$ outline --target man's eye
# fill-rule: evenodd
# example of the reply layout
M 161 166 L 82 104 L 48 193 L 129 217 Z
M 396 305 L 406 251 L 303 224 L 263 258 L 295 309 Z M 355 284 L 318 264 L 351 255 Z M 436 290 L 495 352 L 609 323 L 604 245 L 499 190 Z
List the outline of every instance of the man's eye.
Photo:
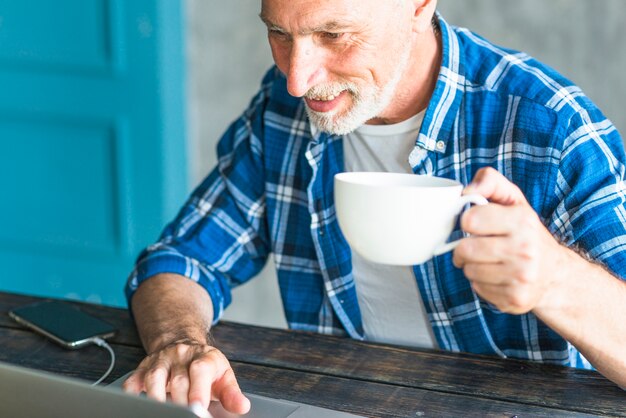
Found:
M 271 37 L 279 39 L 287 39 L 287 34 L 281 31 L 272 29 L 269 29 L 268 32 Z
M 335 40 L 340 39 L 343 34 L 342 33 L 328 32 L 323 32 L 322 35 L 325 38 L 331 40 Z

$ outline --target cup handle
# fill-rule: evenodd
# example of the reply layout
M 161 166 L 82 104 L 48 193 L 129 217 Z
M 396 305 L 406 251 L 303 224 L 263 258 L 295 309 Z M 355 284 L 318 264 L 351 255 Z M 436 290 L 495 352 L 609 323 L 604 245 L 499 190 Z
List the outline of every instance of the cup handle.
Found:
M 481 195 L 475 194 L 461 196 L 459 202 L 459 213 L 466 204 L 486 205 L 488 202 L 486 198 Z M 437 256 L 448 252 L 452 250 L 457 247 L 461 240 L 461 239 L 444 244 L 435 250 L 434 255 Z

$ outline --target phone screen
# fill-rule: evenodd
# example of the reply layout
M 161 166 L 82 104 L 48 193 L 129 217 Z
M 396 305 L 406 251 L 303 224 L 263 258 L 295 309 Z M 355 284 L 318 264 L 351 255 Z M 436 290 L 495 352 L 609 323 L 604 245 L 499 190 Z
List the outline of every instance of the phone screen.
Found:
M 97 337 L 105 338 L 113 335 L 116 331 L 114 327 L 108 323 L 83 312 L 70 304 L 58 301 L 48 301 L 17 308 L 10 312 L 10 316 L 20 323 L 40 332 L 65 346 L 77 347 L 87 342 L 90 338 Z

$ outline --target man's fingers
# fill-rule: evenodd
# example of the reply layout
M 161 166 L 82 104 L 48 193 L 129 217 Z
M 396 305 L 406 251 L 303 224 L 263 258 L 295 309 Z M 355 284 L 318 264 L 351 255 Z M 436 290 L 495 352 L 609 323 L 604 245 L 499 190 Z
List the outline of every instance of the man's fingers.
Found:
M 511 269 L 509 265 L 504 263 L 471 263 L 465 265 L 463 268 L 464 276 L 474 283 L 497 285 L 502 285 L 510 283 L 512 277 L 513 277 Z
M 227 359 L 218 349 L 205 345 L 190 345 L 180 344 L 160 352 L 158 357 L 148 357 L 124 384 L 124 389 L 130 392 L 139 393 L 144 390 L 148 397 L 161 401 L 166 401 L 168 391 L 173 402 L 185 405 L 192 405 L 196 408 L 206 411 L 212 399 L 218 399 L 226 410 L 238 414 L 246 414 L 250 408 L 250 401 L 241 393 L 233 371 Z
M 503 295 L 506 291 L 506 287 L 501 285 L 489 284 L 472 282 L 472 288 L 480 297 L 496 306 L 500 309 L 502 309 L 502 305 L 498 306 L 500 301 L 503 297 Z
M 171 399 L 174 403 L 185 405 L 189 404 L 188 398 L 189 386 L 190 388 L 189 376 L 186 369 L 182 367 L 177 367 L 171 371 L 169 379 L 169 388 Z
M 529 292 L 527 288 L 506 285 L 472 282 L 472 287 L 477 294 L 497 307 L 501 312 L 517 315 L 527 313 L 533 308 L 535 301 L 532 292 Z
M 219 399 L 225 409 L 238 414 L 246 414 L 250 409 L 250 401 L 242 393 L 236 380 L 233 370 L 229 367 L 222 377 L 214 384 L 213 391 L 213 396 Z
M 478 171 L 470 184 L 464 189 L 463 194 L 480 194 L 492 202 L 504 205 L 512 205 L 526 202 L 526 198 L 518 187 L 497 171 L 489 166 Z
M 505 235 L 510 233 L 519 226 L 519 219 L 523 214 L 523 207 L 519 206 L 512 207 L 495 204 L 487 204 L 489 205 L 474 206 L 467 210 L 461 217 L 461 227 L 465 232 L 476 235 Z
M 163 363 L 154 366 L 144 374 L 144 384 L 147 396 L 159 401 L 166 401 L 166 387 L 169 375 L 169 366 Z
M 241 393 L 234 374 L 227 359 L 217 350 L 213 350 L 206 355 L 191 362 L 189 369 L 190 382 L 189 399 L 190 404 L 200 404 L 206 409 L 212 399 L 219 400 L 224 408 L 229 411 L 238 414 L 244 414 L 248 412 L 250 408 L 250 401 Z
M 206 409 L 211 401 L 212 395 L 212 387 L 217 377 L 218 370 L 214 363 L 206 358 L 200 358 L 191 362 L 189 366 L 189 373 L 190 383 L 188 395 L 189 401 L 190 404 L 197 403 L 201 405 Z
M 510 241 L 507 237 L 499 236 L 474 236 L 462 239 L 454 251 L 453 256 L 453 262 L 456 267 L 463 268 L 468 264 L 481 263 L 488 263 L 492 264 L 504 262 L 510 258 Z
M 505 206 L 498 204 L 489 204 L 487 205 L 470 207 L 461 217 L 461 227 L 465 232 L 476 235 L 489 235 L 493 236 L 498 235 L 513 235 L 518 238 L 522 236 L 527 236 L 530 232 L 535 232 L 538 228 L 545 229 L 538 215 L 530 206 L 526 205 Z
M 138 368 L 134 371 L 132 375 L 127 378 L 123 383 L 122 388 L 125 392 L 136 394 L 139 394 L 144 391 L 143 377 L 146 370 Z

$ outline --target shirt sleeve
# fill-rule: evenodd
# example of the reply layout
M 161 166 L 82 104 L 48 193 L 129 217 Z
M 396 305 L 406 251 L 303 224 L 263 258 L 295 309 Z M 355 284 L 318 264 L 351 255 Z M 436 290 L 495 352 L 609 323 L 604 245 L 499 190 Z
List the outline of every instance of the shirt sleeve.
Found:
M 201 285 L 211 297 L 214 314 L 213 323 L 217 322 L 231 301 L 231 288 L 245 282 L 257 274 L 263 268 L 270 250 L 265 213 L 264 167 L 261 142 L 263 125 L 263 113 L 271 82 L 268 74 L 261 89 L 244 114 L 230 126 L 218 143 L 218 165 L 192 194 L 173 221 L 164 229 L 158 242 L 145 249 L 139 256 L 127 282 L 125 292 L 129 304 L 140 283 L 159 273 L 174 273 L 185 276 Z
M 622 139 L 615 127 L 596 107 L 587 103 L 575 113 L 571 119 L 563 145 L 554 192 L 560 202 L 549 221 L 553 233 L 561 238 L 566 245 L 577 248 L 594 260 L 601 263 L 621 279 L 626 279 L 626 216 L 625 157 Z

